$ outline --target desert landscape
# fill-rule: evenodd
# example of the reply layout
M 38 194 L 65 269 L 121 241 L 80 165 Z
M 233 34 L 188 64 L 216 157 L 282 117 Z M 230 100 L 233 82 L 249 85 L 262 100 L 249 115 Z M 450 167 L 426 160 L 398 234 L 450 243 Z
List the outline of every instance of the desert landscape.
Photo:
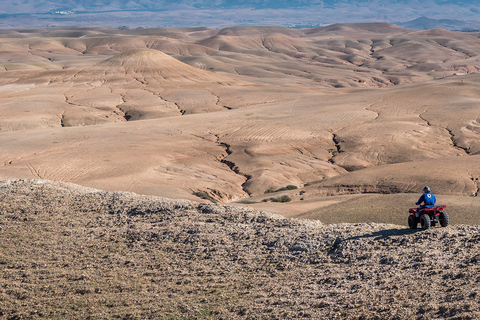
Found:
M 414 31 L 387 24 L 347 24 L 315 29 L 291 29 L 275 27 L 239 27 L 216 30 L 206 28 L 184 29 L 173 28 L 121 30 L 94 27 L 83 28 L 10 29 L 1 31 L 1 98 L 0 141 L 2 146 L 0 174 L 1 179 L 41 179 L 70 182 L 90 187 L 200 201 L 198 194 L 219 203 L 229 203 L 241 200 L 259 202 L 270 197 L 270 192 L 290 185 L 298 188 L 292 195 L 294 201 L 307 201 L 328 196 L 373 193 L 387 194 L 418 193 L 428 184 L 435 193 L 465 198 L 478 195 L 480 132 L 479 100 L 480 40 L 478 33 L 464 33 L 441 30 Z
M 480 171 L 480 33 L 439 30 L 415 31 L 384 23 L 339 24 L 310 29 L 267 27 L 114 29 L 102 27 L 0 29 L 0 165 L 2 253 L 0 265 L 3 271 L 0 316 L 9 319 L 34 318 L 163 318 L 168 319 L 229 318 L 270 319 L 294 318 L 341 319 L 478 319 L 479 313 L 477 275 Z M 414 205 L 426 184 L 431 187 L 439 203 L 447 205 L 452 226 L 424 231 L 408 230 L 407 210 Z

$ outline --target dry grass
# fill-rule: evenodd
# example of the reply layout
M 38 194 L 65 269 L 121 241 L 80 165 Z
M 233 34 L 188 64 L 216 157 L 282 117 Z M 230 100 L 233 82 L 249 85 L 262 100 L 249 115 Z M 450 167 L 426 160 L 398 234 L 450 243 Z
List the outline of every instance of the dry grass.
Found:
M 286 219 L 248 209 L 180 201 L 116 192 L 106 192 L 46 181 L 1 181 L 0 186 L 1 237 L 0 317 L 6 319 L 279 319 L 305 318 L 328 319 L 474 319 L 480 316 L 478 297 L 480 290 L 479 266 L 480 252 L 476 243 L 480 238 L 480 228 L 472 226 L 435 228 L 425 232 L 387 224 L 354 224 L 324 225 L 314 222 Z
M 382 223 L 402 225 L 407 225 L 408 208 L 416 207 L 415 203 L 421 195 L 412 193 L 410 194 L 391 194 L 387 195 L 371 194 L 361 195 L 352 198 L 334 197 L 340 201 L 335 204 L 314 209 L 303 212 L 293 216 L 298 218 L 313 219 L 319 220 L 325 223 Z M 469 197 L 441 195 L 437 194 L 437 204 L 447 205 L 447 211 L 451 218 L 451 224 L 459 224 L 480 225 L 480 203 L 476 197 Z

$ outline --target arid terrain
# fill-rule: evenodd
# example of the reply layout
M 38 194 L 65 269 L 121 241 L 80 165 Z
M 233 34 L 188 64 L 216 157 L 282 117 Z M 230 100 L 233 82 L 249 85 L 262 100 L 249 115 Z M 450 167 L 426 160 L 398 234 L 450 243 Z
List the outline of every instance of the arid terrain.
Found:
M 392 224 L 324 224 L 309 220 L 288 219 L 251 209 L 137 195 L 123 192 L 107 192 L 57 182 L 13 180 L 0 182 L 0 270 L 0 319 L 321 319 L 479 319 L 480 227 L 463 225 L 419 231 Z
M 476 319 L 480 317 L 478 274 L 480 209 L 480 34 L 441 30 L 415 31 L 380 22 L 376 24 L 341 24 L 315 29 L 291 29 L 276 27 L 118 29 L 89 27 L 18 29 L 0 30 L 0 318 L 185 319 L 277 319 L 300 318 L 329 319 Z M 447 205 L 452 225 L 425 231 L 408 230 L 405 218 L 426 184 L 431 187 L 439 203 Z
M 202 197 L 221 203 L 256 202 L 280 196 L 271 192 L 290 186 L 299 188 L 291 195 L 302 211 L 316 209 L 316 200 L 324 201 L 325 197 L 356 194 L 412 194 L 412 204 L 425 184 L 437 194 L 467 198 L 477 196 L 479 187 L 480 118 L 479 107 L 480 34 L 440 30 L 414 31 L 387 24 L 342 24 L 323 28 L 299 30 L 275 27 L 239 27 L 216 30 L 206 28 L 184 29 L 172 28 L 121 30 L 92 27 L 28 29 L 9 29 L 0 32 L 0 93 L 0 146 L 0 179 L 31 178 L 70 182 L 90 187 L 202 201 Z

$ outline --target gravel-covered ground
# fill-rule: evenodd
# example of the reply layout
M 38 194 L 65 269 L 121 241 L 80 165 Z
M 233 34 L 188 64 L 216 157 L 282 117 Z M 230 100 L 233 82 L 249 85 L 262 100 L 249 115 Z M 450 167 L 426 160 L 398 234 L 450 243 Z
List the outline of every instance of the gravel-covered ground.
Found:
M 107 192 L 49 181 L 17 180 L 0 182 L 0 319 L 44 318 L 49 319 L 281 319 L 304 318 L 327 319 L 480 319 L 480 272 L 479 227 L 462 225 L 413 232 L 405 226 L 378 224 L 323 224 L 313 221 L 287 219 L 251 209 L 166 199 L 121 192 Z

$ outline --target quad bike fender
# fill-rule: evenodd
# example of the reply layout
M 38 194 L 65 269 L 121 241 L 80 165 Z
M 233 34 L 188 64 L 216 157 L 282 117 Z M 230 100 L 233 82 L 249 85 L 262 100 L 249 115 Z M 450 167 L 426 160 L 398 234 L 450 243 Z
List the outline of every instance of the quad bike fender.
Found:
M 439 207 L 426 208 L 422 208 L 419 212 L 419 216 L 420 216 L 426 213 L 435 213 L 435 215 L 438 215 L 440 211 L 447 208 L 447 206 L 437 206 Z M 419 208 L 410 208 L 409 211 L 409 213 L 415 214 L 418 209 Z

